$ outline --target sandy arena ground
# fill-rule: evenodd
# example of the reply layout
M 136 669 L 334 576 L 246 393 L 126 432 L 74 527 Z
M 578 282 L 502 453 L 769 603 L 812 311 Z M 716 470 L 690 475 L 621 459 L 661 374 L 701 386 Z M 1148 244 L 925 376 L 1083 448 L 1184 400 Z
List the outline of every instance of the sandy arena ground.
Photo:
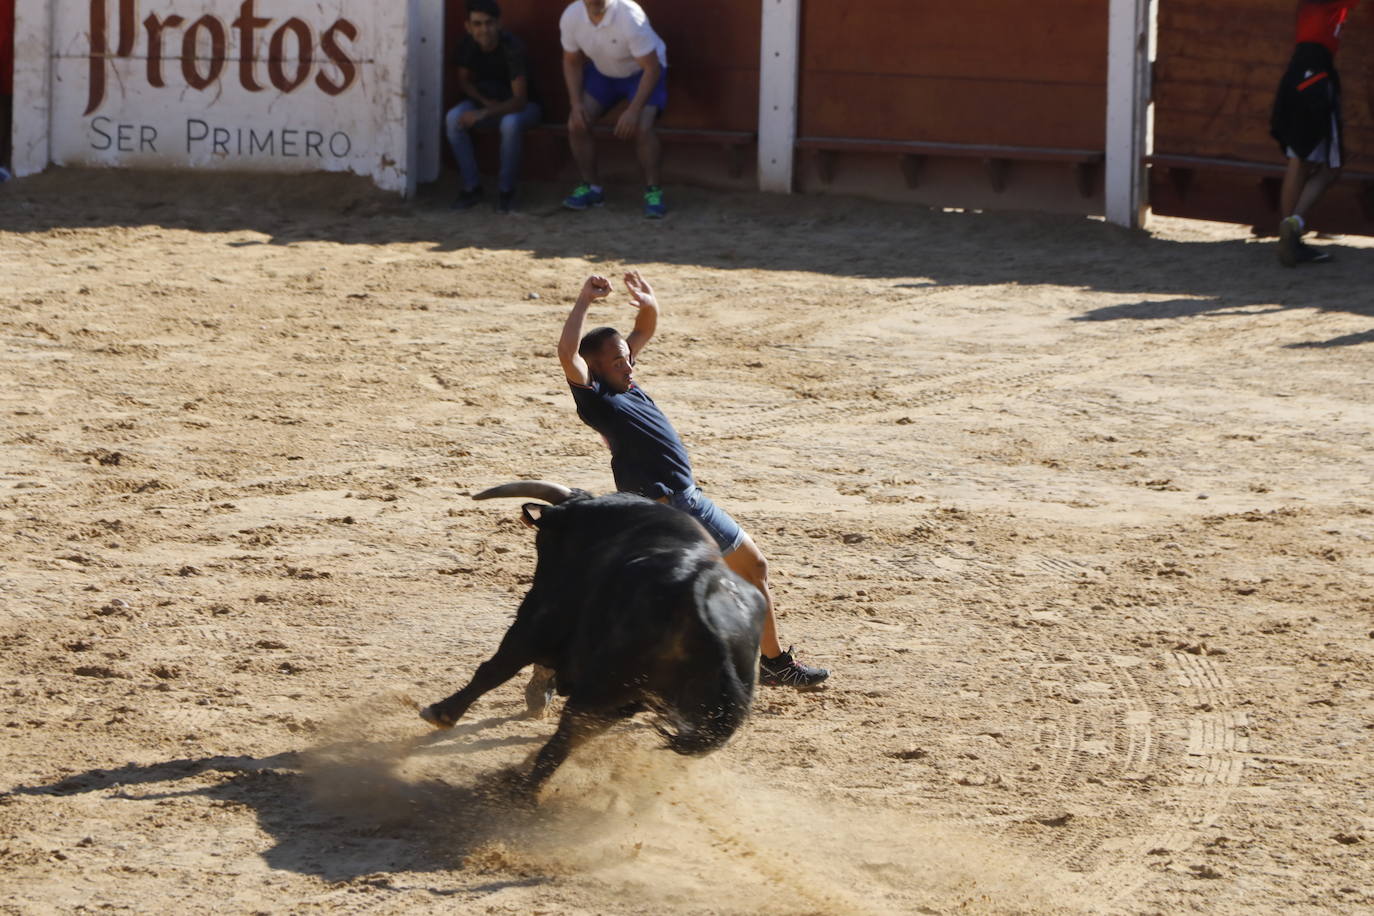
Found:
M 1350 912 L 1374 908 L 1374 441 L 1374 240 L 1336 239 L 1334 264 L 1287 272 L 1240 228 L 1160 219 L 1146 236 L 1075 218 L 923 211 L 868 202 L 676 191 L 670 220 L 646 224 L 620 187 L 605 212 L 560 213 L 556 187 L 535 188 L 522 215 L 453 214 L 438 197 L 403 206 L 346 179 L 262 182 L 53 172 L 0 190 L 0 912 L 543 913 Z M 751 531 L 771 561 L 784 640 L 835 672 L 825 692 L 762 689 L 751 722 L 722 753 L 690 762 L 663 752 L 643 721 L 615 731 L 560 770 L 535 813 L 507 810 L 484 787 L 543 743 L 553 722 L 524 720 L 518 682 L 490 694 L 454 733 L 429 733 L 412 706 L 448 694 L 493 650 L 531 576 L 534 549 L 512 502 L 473 504 L 469 493 L 512 478 L 547 477 L 601 492 L 612 488 L 606 451 L 576 418 L 553 351 L 562 320 L 585 275 L 642 268 L 664 302 L 660 334 L 642 358 L 639 378 L 684 434 L 704 487 Z M 634 313 L 617 294 L 592 319 L 628 327 Z

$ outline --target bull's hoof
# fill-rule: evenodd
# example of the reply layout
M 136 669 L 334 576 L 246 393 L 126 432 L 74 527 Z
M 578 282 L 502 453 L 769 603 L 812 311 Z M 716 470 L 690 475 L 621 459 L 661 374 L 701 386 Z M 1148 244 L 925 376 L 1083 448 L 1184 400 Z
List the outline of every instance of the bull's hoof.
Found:
M 539 801 L 539 784 L 533 782 L 529 774 L 514 767 L 509 767 L 490 775 L 483 791 L 489 801 L 509 809 L 529 811 L 537 809 Z
M 452 729 L 457 721 L 448 718 L 439 713 L 434 705 L 430 705 L 421 708 L 418 713 L 423 720 L 437 728 L 446 729 Z

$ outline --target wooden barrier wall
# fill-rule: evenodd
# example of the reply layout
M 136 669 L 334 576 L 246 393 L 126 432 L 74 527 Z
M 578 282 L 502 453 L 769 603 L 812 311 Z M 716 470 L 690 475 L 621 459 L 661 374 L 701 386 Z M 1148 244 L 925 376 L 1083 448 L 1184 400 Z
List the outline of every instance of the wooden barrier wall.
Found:
M 1105 132 L 1107 0 L 867 0 L 804 0 L 799 126 L 800 135 L 1049 147 L 1103 149 Z
M 655 29 L 667 45 L 669 105 L 660 122 L 665 128 L 757 131 L 761 13 L 758 0 L 639 0 Z M 562 70 L 562 51 L 558 23 L 570 0 L 501 0 L 503 26 L 524 41 L 530 53 L 534 79 L 544 106 L 544 122 L 566 123 L 569 106 Z M 663 167 L 665 179 L 743 188 L 756 187 L 755 169 L 740 167 L 753 153 L 732 155 L 710 146 L 682 146 L 665 144 Z M 539 132 L 526 145 L 525 174 L 539 180 L 573 180 L 574 172 L 565 136 Z M 639 173 L 629 143 L 602 143 L 601 172 L 610 181 L 636 179 Z M 446 46 L 451 50 L 464 33 L 465 0 L 446 0 Z M 451 107 L 460 97 L 454 72 L 446 67 L 443 108 Z M 495 144 L 479 137 L 478 154 L 485 170 L 495 169 Z M 443 142 L 444 155 L 451 163 L 451 152 Z
M 808 136 L 1102 150 L 1105 132 L 1107 3 L 1103 0 L 964 0 L 944 2 L 933 0 L 803 0 L 798 134 Z M 752 131 L 757 130 L 761 0 L 640 0 L 668 47 L 670 100 L 663 124 L 668 127 Z M 838 182 L 834 189 L 923 202 L 973 206 L 1044 207 L 1082 212 L 1100 211 L 1100 197 L 1093 189 L 1083 196 L 1083 176 L 1062 163 L 1017 162 L 1004 188 L 992 189 L 979 159 L 931 161 L 920 190 L 908 188 L 896 156 L 856 157 L 844 174 L 861 178 L 859 185 Z M 529 45 L 548 121 L 563 121 L 567 111 L 557 24 L 566 0 L 504 0 L 504 24 Z M 465 7 L 462 0 L 447 0 L 449 42 L 461 37 Z M 551 153 L 539 142 L 532 146 L 531 173 L 547 178 Z M 708 184 L 720 177 L 709 157 L 697 167 Z M 445 106 L 458 98 L 450 79 Z
M 803 0 L 797 129 L 799 137 L 1100 151 L 1105 134 L 1107 0 Z M 1292 49 L 1295 0 L 1158 0 L 1158 47 L 1154 78 L 1154 151 L 1150 176 L 1151 206 L 1158 213 L 1274 226 L 1283 157 L 1267 133 L 1274 88 Z M 761 0 L 640 0 L 668 47 L 670 103 L 665 127 L 753 132 L 758 124 Z M 972 155 L 962 163 L 939 152 L 922 153 L 905 161 L 905 185 L 890 156 L 869 149 L 854 153 L 850 173 L 867 182 L 850 189 L 896 199 L 964 206 L 1033 206 L 1091 212 L 1101 203 L 1079 169 L 1077 200 L 1064 164 L 1016 159 L 1017 181 L 989 192 Z M 1338 59 L 1345 85 L 1346 175 L 1312 215 L 1319 229 L 1374 234 L 1374 4 L 1371 0 L 1352 14 Z M 526 40 L 548 121 L 563 122 L 568 106 L 562 75 L 558 20 L 570 0 L 503 0 L 505 26 Z M 551 136 L 531 150 L 531 175 L 547 178 L 567 166 L 566 140 Z M 681 173 L 716 184 L 712 154 L 692 146 L 680 151 Z M 466 0 L 446 0 L 445 46 L 451 49 L 462 35 Z M 457 101 L 456 80 L 446 66 L 444 108 Z M 0 0 L 0 19 L 14 8 L 14 0 Z M 751 183 L 735 169 L 737 187 Z
M 1083 213 L 1102 213 L 1101 164 L 1105 142 L 1108 3 L 1104 0 L 888 0 L 803 0 L 798 129 L 803 155 L 798 158 L 798 186 L 807 191 L 831 190 L 930 205 L 1038 209 Z M 949 144 L 961 148 L 894 149 L 893 143 Z
M 1154 156 L 1164 162 L 1184 156 L 1237 161 L 1271 168 L 1248 170 L 1200 163 L 1191 169 L 1156 164 L 1151 169 L 1151 206 L 1156 213 L 1247 223 L 1272 231 L 1278 220 L 1277 193 L 1285 157 L 1267 132 L 1275 90 L 1293 49 L 1296 0 L 1211 0 L 1206 4 L 1182 0 L 1159 0 L 1157 56 L 1154 83 Z M 1312 217 L 1318 228 L 1367 234 L 1374 230 L 1374 196 L 1370 196 L 1374 158 L 1374 8 L 1365 2 L 1351 15 L 1336 62 L 1343 81 L 1347 177 L 1330 191 Z

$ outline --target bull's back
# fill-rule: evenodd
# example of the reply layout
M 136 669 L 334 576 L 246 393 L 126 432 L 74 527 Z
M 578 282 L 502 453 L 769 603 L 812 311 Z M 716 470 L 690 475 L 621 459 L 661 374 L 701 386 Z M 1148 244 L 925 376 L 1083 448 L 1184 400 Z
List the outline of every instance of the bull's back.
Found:
M 687 591 L 700 570 L 720 560 L 719 549 L 695 520 L 672 507 L 627 494 L 615 494 L 573 504 L 544 514 L 547 521 L 537 540 L 538 556 L 533 587 L 546 597 L 545 603 L 555 602 L 563 615 L 596 623 L 607 617 L 609 612 L 599 609 L 609 601 L 619 604 L 640 600 L 654 590 L 664 595 Z
M 560 682 L 571 692 L 580 686 L 614 689 L 626 683 L 642 684 L 647 675 L 666 667 L 672 667 L 698 653 L 700 628 L 699 595 L 704 577 L 721 564 L 714 554 L 714 545 L 698 544 L 670 547 L 661 544 L 629 550 L 619 558 L 597 558 L 570 577 L 575 584 L 562 600 L 571 625 L 558 665 Z

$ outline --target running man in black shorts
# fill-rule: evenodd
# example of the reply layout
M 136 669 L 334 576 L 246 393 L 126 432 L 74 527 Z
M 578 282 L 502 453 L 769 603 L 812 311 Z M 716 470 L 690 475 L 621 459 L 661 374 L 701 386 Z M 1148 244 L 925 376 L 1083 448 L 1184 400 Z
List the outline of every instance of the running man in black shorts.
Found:
M 767 603 L 767 615 L 761 642 L 760 683 L 770 686 L 815 687 L 830 675 L 828 670 L 802 664 L 781 647 L 776 628 L 766 560 L 748 534 L 696 486 L 686 449 L 665 414 L 634 381 L 634 360 L 656 331 L 659 307 L 650 285 L 636 272 L 629 272 L 623 279 L 637 313 L 634 327 L 627 338 L 611 327 L 599 327 L 583 335 L 584 320 L 592 302 L 607 297 L 613 288 L 607 279 L 594 275 L 586 281 L 564 325 L 557 352 L 582 421 L 601 434 L 612 452 L 612 469 L 617 489 L 668 503 L 696 517 L 716 541 L 729 568 L 759 588 Z
M 1340 79 L 1333 63 L 1342 31 L 1350 13 L 1360 0 L 1300 0 L 1297 12 L 1296 47 L 1278 89 L 1271 119 L 1271 133 L 1289 160 L 1281 189 L 1282 218 L 1279 229 L 1278 259 L 1287 267 L 1329 260 L 1331 255 L 1300 240 L 1307 228 L 1306 215 L 1339 176 L 1343 162 Z

